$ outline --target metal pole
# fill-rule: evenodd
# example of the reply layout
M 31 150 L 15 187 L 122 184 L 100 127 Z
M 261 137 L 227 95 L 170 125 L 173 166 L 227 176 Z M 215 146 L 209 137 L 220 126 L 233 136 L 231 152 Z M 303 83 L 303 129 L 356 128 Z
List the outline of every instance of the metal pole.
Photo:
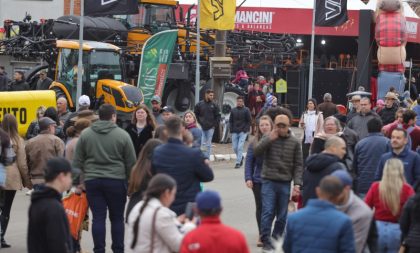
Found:
M 70 15 L 74 15 L 74 0 L 70 0 Z
M 83 72 L 83 58 L 82 60 L 83 54 L 83 40 L 84 20 L 84 0 L 80 0 L 80 16 L 79 37 L 79 53 L 78 58 L 77 79 L 77 84 L 76 101 L 72 101 L 76 104 L 76 109 L 78 110 L 79 109 L 79 105 L 77 102 L 81 95 L 82 90 Z
M 310 57 L 310 63 L 309 76 L 308 95 L 308 99 L 312 98 L 313 86 L 313 80 L 314 62 L 314 53 L 315 35 L 315 24 L 316 0 L 314 0 L 312 24 L 311 41 L 311 47 L 310 52 L 311 50 Z
M 196 42 L 196 64 L 195 83 L 195 103 L 196 105 L 199 101 L 200 95 L 200 45 L 200 35 L 200 0 L 198 0 L 197 5 L 196 24 L 197 29 Z

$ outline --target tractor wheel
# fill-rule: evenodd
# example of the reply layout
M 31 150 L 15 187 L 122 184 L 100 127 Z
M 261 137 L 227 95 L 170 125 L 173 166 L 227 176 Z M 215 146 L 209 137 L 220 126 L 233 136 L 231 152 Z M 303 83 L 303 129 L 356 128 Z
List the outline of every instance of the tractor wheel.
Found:
M 176 85 L 172 85 L 174 86 L 169 87 L 169 89 L 165 90 L 162 102 L 165 105 L 170 106 L 174 109 L 176 114 L 179 115 L 183 115 L 186 111 L 190 110 L 194 110 L 195 102 L 195 96 L 193 92 L 194 91 L 189 91 L 189 97 L 184 99 L 183 101 L 178 101 L 178 103 L 177 104 L 178 89 Z

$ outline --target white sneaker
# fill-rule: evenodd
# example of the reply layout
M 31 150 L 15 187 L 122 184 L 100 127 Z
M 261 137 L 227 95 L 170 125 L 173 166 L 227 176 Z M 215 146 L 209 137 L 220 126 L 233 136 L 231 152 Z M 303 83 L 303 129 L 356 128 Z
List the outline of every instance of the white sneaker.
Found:
M 28 190 L 25 194 L 28 196 L 30 196 L 34 190 L 32 189 L 33 190 Z

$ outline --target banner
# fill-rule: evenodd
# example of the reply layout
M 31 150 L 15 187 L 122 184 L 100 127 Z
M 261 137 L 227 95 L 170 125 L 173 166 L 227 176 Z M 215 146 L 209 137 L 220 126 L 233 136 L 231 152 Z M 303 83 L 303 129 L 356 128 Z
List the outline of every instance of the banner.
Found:
M 113 15 L 134 14 L 138 13 L 138 0 L 84 0 L 84 16 L 102 16 Z
M 200 27 L 204 29 L 232 30 L 234 30 L 235 26 L 235 18 L 236 4 L 236 0 L 201 0 L 200 3 Z
M 178 34 L 178 30 L 170 30 L 166 31 L 163 31 L 156 34 L 149 38 L 143 46 L 139 71 L 139 75 L 137 87 L 138 87 L 142 90 L 144 97 L 144 103 L 149 106 L 151 98 L 155 95 L 162 97 L 162 95 L 166 81 L 169 65 L 172 59 L 172 56 Z
M 315 21 L 315 25 L 317 26 L 332 27 L 339 26 L 343 24 L 348 20 L 347 7 L 347 0 L 316 0 Z

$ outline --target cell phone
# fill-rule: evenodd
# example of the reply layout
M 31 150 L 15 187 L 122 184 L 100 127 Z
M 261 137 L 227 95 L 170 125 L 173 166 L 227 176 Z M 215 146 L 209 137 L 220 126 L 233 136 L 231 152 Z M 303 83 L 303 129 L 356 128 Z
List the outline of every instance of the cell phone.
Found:
M 186 206 L 185 212 L 185 216 L 187 219 L 192 220 L 195 215 L 195 209 L 196 203 L 194 202 L 188 202 Z

